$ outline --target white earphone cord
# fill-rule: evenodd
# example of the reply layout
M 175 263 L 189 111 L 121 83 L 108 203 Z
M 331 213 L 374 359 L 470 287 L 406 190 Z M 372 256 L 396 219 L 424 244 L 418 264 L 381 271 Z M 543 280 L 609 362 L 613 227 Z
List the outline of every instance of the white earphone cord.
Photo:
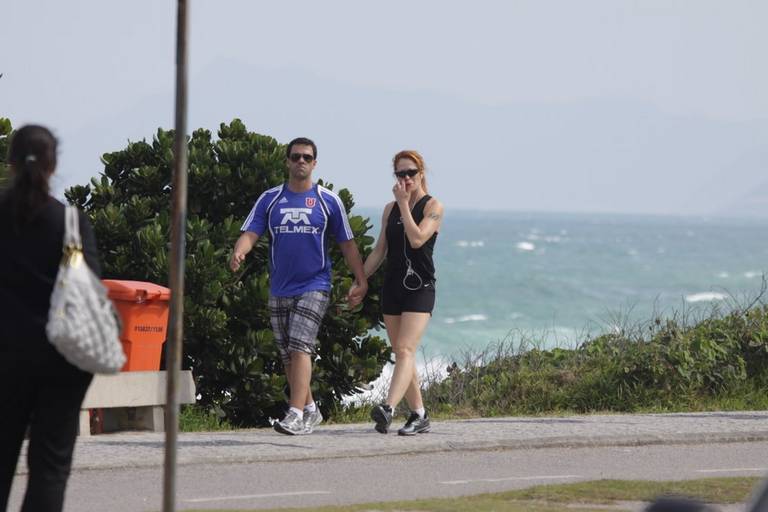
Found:
M 411 261 L 408 257 L 406 252 L 406 248 L 407 240 L 405 231 L 405 227 L 403 224 L 403 251 L 405 260 L 407 267 L 405 275 L 402 281 L 403 286 L 408 290 L 413 291 L 420 290 L 423 286 L 423 280 L 419 274 L 414 270 L 413 270 Z M 407 283 L 407 279 L 411 276 L 415 276 L 418 280 L 418 286 L 414 287 L 410 287 Z

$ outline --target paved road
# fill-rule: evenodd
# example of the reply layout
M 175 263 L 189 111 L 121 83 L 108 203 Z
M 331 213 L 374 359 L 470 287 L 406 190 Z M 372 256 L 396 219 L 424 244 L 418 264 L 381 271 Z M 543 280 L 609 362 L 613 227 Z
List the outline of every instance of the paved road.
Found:
M 266 429 L 221 433 L 185 434 L 179 438 L 179 508 L 247 508 L 348 503 L 435 496 L 452 496 L 516 488 L 541 483 L 610 478 L 671 479 L 726 475 L 760 475 L 768 472 L 768 412 L 655 415 L 604 415 L 551 418 L 498 418 L 436 423 L 432 433 L 411 438 L 377 435 L 369 425 L 340 425 L 323 427 L 311 436 L 285 437 Z M 111 510 L 118 511 L 158 510 L 161 490 L 162 434 L 134 433 L 86 437 L 78 443 L 67 511 Z M 10 508 L 16 508 L 25 479 L 21 465 Z

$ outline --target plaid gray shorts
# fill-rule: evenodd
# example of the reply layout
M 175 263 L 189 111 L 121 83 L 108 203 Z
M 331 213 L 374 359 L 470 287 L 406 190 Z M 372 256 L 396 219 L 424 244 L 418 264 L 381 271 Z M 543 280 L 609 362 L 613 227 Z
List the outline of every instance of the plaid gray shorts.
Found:
M 276 342 L 282 359 L 284 363 L 290 363 L 290 352 L 302 352 L 314 355 L 316 350 L 318 332 L 329 303 L 329 293 L 324 291 L 310 291 L 297 296 L 287 297 L 278 297 L 270 295 L 269 304 L 271 322 Z

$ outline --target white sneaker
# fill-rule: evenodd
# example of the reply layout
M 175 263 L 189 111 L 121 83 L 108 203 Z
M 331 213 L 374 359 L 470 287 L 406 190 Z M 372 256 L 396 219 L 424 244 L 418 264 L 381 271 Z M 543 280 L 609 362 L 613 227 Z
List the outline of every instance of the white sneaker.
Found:
M 288 435 L 301 435 L 305 433 L 305 428 L 304 421 L 298 417 L 297 413 L 291 410 L 290 409 L 282 421 L 275 422 L 273 425 L 274 430 L 280 433 Z
M 304 411 L 304 434 L 311 434 L 316 426 L 320 424 L 324 419 L 318 407 L 314 412 Z

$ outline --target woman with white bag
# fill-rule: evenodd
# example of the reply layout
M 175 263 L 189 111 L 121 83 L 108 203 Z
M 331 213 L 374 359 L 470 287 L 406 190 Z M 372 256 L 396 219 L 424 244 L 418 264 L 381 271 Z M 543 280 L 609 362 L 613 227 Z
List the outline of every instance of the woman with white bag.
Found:
M 22 511 L 61 511 L 77 433 L 80 407 L 93 374 L 80 370 L 65 360 L 49 341 L 46 333 L 51 295 L 61 260 L 65 226 L 65 205 L 49 195 L 49 181 L 56 167 L 57 141 L 47 128 L 28 124 L 15 132 L 10 142 L 8 157 L 12 180 L 10 187 L 0 197 L 0 512 L 5 511 L 23 439 L 28 427 L 30 436 L 27 461 L 29 466 L 28 481 Z M 78 215 L 84 259 L 92 271 L 100 275 L 99 257 L 92 228 L 85 215 Z

